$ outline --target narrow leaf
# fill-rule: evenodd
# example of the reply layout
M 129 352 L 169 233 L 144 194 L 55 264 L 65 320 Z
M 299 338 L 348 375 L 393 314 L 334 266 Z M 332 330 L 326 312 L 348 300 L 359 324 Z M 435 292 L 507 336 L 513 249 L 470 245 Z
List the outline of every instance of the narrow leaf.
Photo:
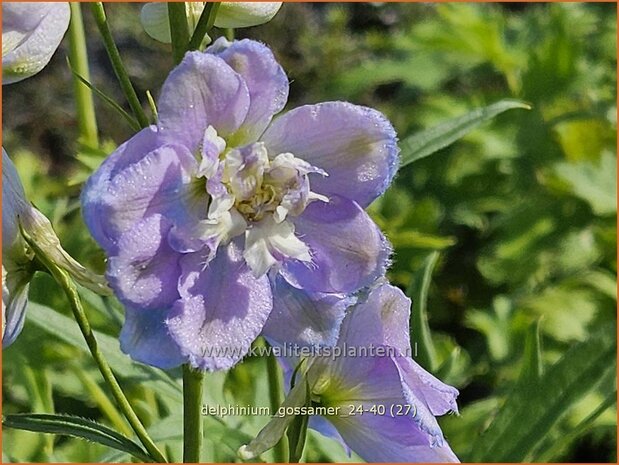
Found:
M 531 109 L 531 106 L 523 102 L 516 100 L 505 99 L 488 106 L 476 109 L 465 115 L 451 119 L 435 127 L 427 129 L 406 138 L 400 142 L 401 152 L 401 168 L 420 159 L 428 156 L 448 146 L 463 137 L 483 123 L 510 109 Z
M 421 365 L 431 372 L 437 368 L 437 357 L 436 350 L 433 344 L 427 319 L 427 304 L 428 292 L 431 281 L 431 276 L 439 257 L 439 252 L 433 252 L 425 259 L 423 268 L 417 271 L 407 292 L 413 301 L 413 306 L 411 318 L 411 329 L 412 333 L 411 338 L 413 352 Z
M 67 59 L 68 67 L 69 65 L 70 70 L 75 77 L 92 91 L 114 110 L 118 112 L 129 124 L 132 129 L 136 132 L 140 130 L 139 123 L 130 115 L 116 102 L 110 97 L 76 72 L 73 68 L 70 61 Z
M 524 361 L 521 369 L 519 382 L 521 383 L 528 384 L 536 382 L 543 374 L 543 364 L 541 346 L 540 333 L 541 317 L 530 327 L 525 339 L 524 352 Z
M 520 384 L 513 390 L 494 420 L 473 446 L 471 456 L 465 461 L 472 462 L 522 462 L 546 438 L 554 426 L 569 409 L 585 395 L 593 390 L 609 372 L 616 370 L 616 325 L 610 325 L 593 334 L 590 339 L 574 345 L 560 360 L 551 367 L 536 381 L 526 385 Z
M 597 419 L 617 402 L 617 391 L 612 391 L 606 398 L 589 416 L 582 421 L 571 431 L 554 440 L 549 448 L 543 450 L 540 457 L 538 457 L 539 462 L 545 463 L 550 462 L 556 462 L 561 452 L 567 449 L 574 444 L 575 440 L 590 429 L 594 424 Z
M 140 460 L 147 462 L 153 462 L 153 460 L 139 445 L 128 438 L 105 426 L 90 420 L 77 417 L 47 414 L 15 414 L 3 416 L 3 427 L 18 429 L 35 432 L 64 435 L 83 439 L 101 444 L 130 454 Z
M 309 415 L 297 415 L 288 428 L 287 432 L 287 436 L 289 447 L 289 456 L 288 463 L 297 463 L 301 461 L 307 437 L 307 431 L 309 419 Z M 310 394 L 308 395 L 305 402 L 305 407 L 310 407 L 312 402 Z M 310 393 L 309 383 L 305 377 L 306 393 Z

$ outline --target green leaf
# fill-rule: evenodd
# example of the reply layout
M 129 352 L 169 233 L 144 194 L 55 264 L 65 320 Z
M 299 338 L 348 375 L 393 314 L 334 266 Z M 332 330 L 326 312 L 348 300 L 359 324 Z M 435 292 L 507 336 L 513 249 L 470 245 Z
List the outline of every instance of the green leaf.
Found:
M 133 362 L 129 357 L 121 352 L 119 348 L 119 343 L 117 339 L 97 331 L 93 331 L 101 349 L 104 355 L 117 374 L 127 379 L 131 379 L 137 382 L 149 381 L 151 387 L 161 394 L 169 397 L 171 401 L 178 403 L 182 401 L 182 387 L 163 371 L 144 365 Z M 27 321 L 32 323 L 63 341 L 81 350 L 85 353 L 89 353 L 88 349 L 76 322 L 48 307 L 32 302 L 28 303 Z
M 47 414 L 15 414 L 3 416 L 3 427 L 43 433 L 56 434 L 75 437 L 98 443 L 130 454 L 140 460 L 147 462 L 153 462 L 153 460 L 137 443 L 107 427 L 90 420 L 77 417 Z
M 540 332 L 541 318 L 539 318 L 529 329 L 526 336 L 524 350 L 523 364 L 520 373 L 519 383 L 529 384 L 534 383 L 542 376 L 544 369 L 542 356 Z
M 526 384 L 520 384 L 512 392 L 492 423 L 474 444 L 471 455 L 465 459 L 469 462 L 518 462 L 528 459 L 536 459 L 529 456 L 550 432 L 552 428 L 571 407 L 585 395 L 593 390 L 610 370 L 616 370 L 616 325 L 609 325 L 593 335 L 586 341 L 576 344 L 556 363 L 537 380 Z
M 309 415 L 297 415 L 289 426 L 286 434 L 287 436 L 289 447 L 289 454 L 288 463 L 299 463 L 301 460 L 307 439 L 307 434 L 309 419 Z M 305 407 L 310 407 L 312 403 L 311 399 L 311 395 L 307 395 L 305 403 Z M 310 389 L 308 380 L 305 377 L 304 381 L 306 386 L 305 391 L 310 394 Z
M 531 106 L 523 102 L 516 100 L 505 99 L 488 106 L 476 109 L 465 115 L 451 119 L 435 127 L 427 129 L 406 138 L 400 142 L 401 152 L 401 168 L 420 159 L 428 156 L 448 146 L 463 137 L 483 123 L 488 121 L 500 114 L 511 109 L 531 109 Z
M 412 345 L 420 364 L 430 371 L 434 371 L 437 366 L 437 357 L 436 350 L 433 344 L 427 319 L 427 304 L 428 292 L 431 280 L 431 276 L 439 257 L 439 252 L 432 252 L 426 259 L 422 268 L 415 274 L 407 293 L 413 301 L 413 307 L 411 319 Z
M 576 163 L 560 163 L 555 166 L 555 174 L 568 185 L 571 193 L 589 203 L 594 213 L 603 216 L 616 214 L 617 210 L 617 161 L 616 156 L 607 151 L 602 156 L 599 163 L 584 162 Z
M 110 97 L 76 72 L 73 68 L 70 62 L 67 57 L 67 62 L 71 72 L 75 77 L 87 87 L 91 90 L 99 97 L 109 106 L 114 110 L 127 121 L 131 128 L 136 132 L 140 130 L 140 126 L 136 119 L 130 115 L 116 102 Z
M 542 451 L 538 460 L 543 463 L 552 462 L 556 462 L 562 452 L 573 444 L 577 438 L 589 430 L 598 418 L 616 403 L 617 399 L 617 392 L 616 390 L 607 395 L 606 399 L 586 418 L 580 423 L 570 432 L 554 440 L 549 448 Z

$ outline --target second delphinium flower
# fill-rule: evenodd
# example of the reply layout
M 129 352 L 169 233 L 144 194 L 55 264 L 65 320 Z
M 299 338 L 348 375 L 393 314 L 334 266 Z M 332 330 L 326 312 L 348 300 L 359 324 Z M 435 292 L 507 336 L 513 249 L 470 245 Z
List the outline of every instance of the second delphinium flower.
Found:
M 220 39 L 204 52 L 189 52 L 164 83 L 159 102 L 159 121 L 120 146 L 89 179 L 82 196 L 84 217 L 92 234 L 109 256 L 107 278 L 126 309 L 126 320 L 121 336 L 122 348 L 139 361 L 166 368 L 188 363 L 197 368 L 209 370 L 227 369 L 239 361 L 262 330 L 274 306 L 296 292 L 313 302 L 327 294 L 343 296 L 357 291 L 384 274 L 391 250 L 389 244 L 363 208 L 386 190 L 398 166 L 396 135 L 390 123 L 377 111 L 340 101 L 299 107 L 272 121 L 273 116 L 282 110 L 288 97 L 288 78 L 267 47 L 250 39 L 230 43 Z

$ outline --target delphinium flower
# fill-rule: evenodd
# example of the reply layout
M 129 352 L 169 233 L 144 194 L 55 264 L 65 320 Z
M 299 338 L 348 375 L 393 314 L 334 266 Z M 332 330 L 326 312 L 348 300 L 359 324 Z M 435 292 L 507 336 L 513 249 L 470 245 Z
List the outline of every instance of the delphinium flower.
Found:
M 68 272 L 81 284 L 99 293 L 108 293 L 109 291 L 102 277 L 93 274 L 78 263 L 63 249 L 48 219 L 27 201 L 23 186 L 13 163 L 3 148 L 2 153 L 2 284 L 3 290 L 2 301 L 3 347 L 10 345 L 22 330 L 28 298 L 29 284 L 36 269 L 33 263 L 34 256 L 21 234 L 20 225 L 48 255 L 53 262 Z
M 281 414 L 277 414 L 250 444 L 241 448 L 238 454 L 248 461 L 274 446 L 294 419 L 294 409 L 304 406 L 327 413 L 324 417 L 316 416 L 310 417 L 309 426 L 330 437 L 338 439 L 368 462 L 458 462 L 457 458 L 445 440 L 435 417 L 457 410 L 456 399 L 458 391 L 440 381 L 422 368 L 412 359 L 409 333 L 410 301 L 400 290 L 388 284 L 378 284 L 367 297 L 349 308 L 341 325 L 336 347 L 340 351 L 318 352 L 313 356 L 292 362 L 288 357 L 285 364 L 291 370 L 298 367 L 295 383 L 282 405 Z
M 271 20 L 280 9 L 282 2 L 221 2 L 216 14 L 214 25 L 220 28 L 244 28 L 263 24 Z M 154 39 L 169 44 L 171 40 L 167 2 L 153 2 L 143 5 L 140 16 L 141 22 L 146 32 Z M 194 30 L 205 7 L 205 2 L 185 2 L 188 24 L 191 33 Z
M 108 255 L 107 272 L 108 281 L 126 308 L 126 319 L 121 335 L 121 347 L 136 360 L 166 368 L 189 362 L 193 367 L 210 370 L 227 369 L 240 360 L 263 328 L 272 309 L 298 293 L 312 301 L 356 292 L 384 274 L 391 250 L 390 245 L 363 208 L 386 190 L 399 164 L 395 130 L 380 112 L 341 101 L 302 106 L 271 120 L 284 107 L 288 94 L 288 79 L 268 47 L 251 40 L 229 42 L 222 38 L 204 52 L 189 52 L 164 83 L 158 103 L 158 125 L 146 128 L 119 147 L 89 179 L 82 193 L 83 216 L 93 236 Z
M 68 2 L 2 2 L 2 72 L 3 84 L 8 84 L 20 81 L 37 73 L 49 62 L 53 54 L 58 47 L 68 27 L 70 19 L 70 10 Z

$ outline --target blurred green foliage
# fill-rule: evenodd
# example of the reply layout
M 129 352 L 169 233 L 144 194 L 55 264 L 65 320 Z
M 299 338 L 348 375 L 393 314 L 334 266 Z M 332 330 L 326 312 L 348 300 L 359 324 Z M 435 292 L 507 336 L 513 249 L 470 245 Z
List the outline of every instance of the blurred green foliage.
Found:
M 392 188 L 368 209 L 395 246 L 390 279 L 417 300 L 425 289 L 431 354 L 423 356 L 437 376 L 460 389 L 460 415 L 440 419 L 446 436 L 461 460 L 500 460 L 616 462 L 616 366 L 614 352 L 617 291 L 616 282 L 616 125 L 616 5 L 612 4 L 287 4 L 269 25 L 236 32 L 269 43 L 291 78 L 290 107 L 330 99 L 347 100 L 381 109 L 391 120 L 402 138 L 506 97 L 529 101 L 533 109 L 508 111 L 451 146 L 401 169 Z M 102 272 L 105 258 L 87 234 L 79 213 L 79 184 L 100 160 L 100 155 L 79 152 L 64 46 L 39 76 L 3 89 L 4 145 L 14 159 L 31 200 L 50 217 L 67 250 L 94 269 Z M 3 412 L 61 412 L 91 418 L 113 427 L 120 421 L 102 396 L 106 388 L 69 319 L 68 306 L 49 277 L 40 275 L 32 285 L 31 300 L 50 308 L 32 305 L 24 332 L 3 356 Z M 121 306 L 83 291 L 92 324 L 109 339 L 110 359 L 140 416 L 173 460 L 179 460 L 181 433 L 180 403 L 173 391 L 178 372 L 169 376 L 142 368 L 120 353 L 115 340 L 122 320 Z M 108 5 L 109 19 L 129 71 L 144 102 L 147 89 L 156 94 L 172 65 L 169 48 L 148 38 L 139 25 L 137 5 Z M 4 430 L 4 461 L 74 461 L 127 460 L 127 456 L 78 440 Z M 205 403 L 268 406 L 265 360 L 249 359 L 229 372 L 208 375 Z M 205 454 L 208 461 L 235 461 L 235 451 L 264 425 L 266 418 L 206 418 Z M 94 84 L 121 103 L 122 99 L 90 17 L 86 14 Z M 107 152 L 131 135 L 131 129 L 101 101 L 97 102 L 99 121 Z M 333 441 L 311 433 L 306 461 L 354 461 Z M 419 320 L 412 326 L 423 331 L 428 325 Z M 511 450 L 522 440 L 528 447 Z

